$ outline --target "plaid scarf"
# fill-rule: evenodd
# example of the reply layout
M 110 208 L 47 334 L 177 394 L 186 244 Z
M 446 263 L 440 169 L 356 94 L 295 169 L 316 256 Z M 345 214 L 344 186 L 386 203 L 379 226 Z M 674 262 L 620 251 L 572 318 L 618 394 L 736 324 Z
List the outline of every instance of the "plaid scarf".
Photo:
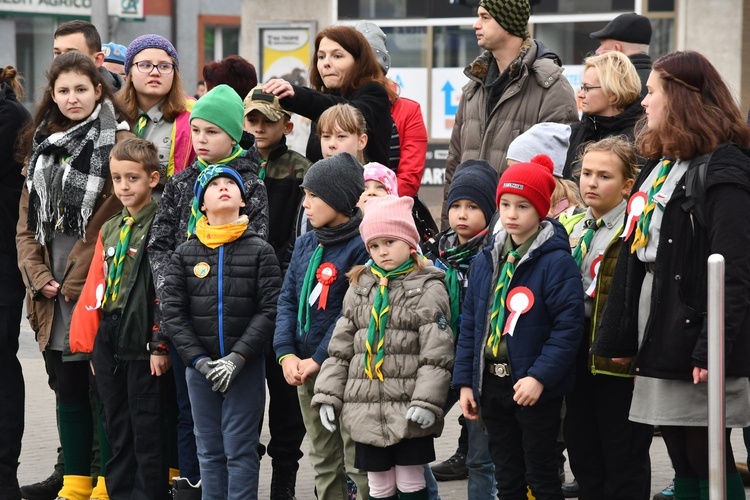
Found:
M 89 117 L 65 131 L 57 132 L 45 137 L 40 131 L 46 129 L 46 124 L 42 123 L 35 133 L 32 153 L 29 159 L 26 183 L 29 194 L 28 228 L 35 233 L 36 240 L 43 245 L 52 238 L 55 231 L 85 240 L 87 224 L 94 212 L 94 208 L 109 175 L 109 154 L 115 143 L 115 135 L 118 125 L 112 103 L 106 99 L 97 106 Z

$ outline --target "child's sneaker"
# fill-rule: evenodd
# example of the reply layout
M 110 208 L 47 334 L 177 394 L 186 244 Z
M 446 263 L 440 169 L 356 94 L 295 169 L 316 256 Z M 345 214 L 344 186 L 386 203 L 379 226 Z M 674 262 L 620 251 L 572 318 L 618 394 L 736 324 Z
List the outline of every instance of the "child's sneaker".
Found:
M 665 489 L 653 496 L 653 500 L 674 500 L 674 480 Z

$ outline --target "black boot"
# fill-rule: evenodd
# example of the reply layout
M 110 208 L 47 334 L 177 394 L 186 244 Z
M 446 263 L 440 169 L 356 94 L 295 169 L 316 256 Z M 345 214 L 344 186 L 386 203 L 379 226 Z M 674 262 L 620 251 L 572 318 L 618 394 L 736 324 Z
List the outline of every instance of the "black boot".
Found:
M 57 494 L 61 489 L 63 485 L 62 476 L 61 478 L 54 474 L 44 480 L 39 482 L 24 486 L 20 488 L 22 498 L 29 500 L 54 500 L 57 498 Z
M 173 500 L 201 500 L 202 492 L 200 479 L 195 486 L 186 478 L 180 477 L 175 477 L 173 480 L 173 489 L 172 487 Z
M 466 455 L 457 450 L 456 453 L 445 461 L 431 467 L 434 476 L 437 481 L 447 481 L 462 480 L 468 478 L 468 470 L 466 466 Z
M 277 466 L 273 468 L 271 484 L 270 500 L 295 500 L 295 491 L 296 483 L 297 467 L 283 467 Z

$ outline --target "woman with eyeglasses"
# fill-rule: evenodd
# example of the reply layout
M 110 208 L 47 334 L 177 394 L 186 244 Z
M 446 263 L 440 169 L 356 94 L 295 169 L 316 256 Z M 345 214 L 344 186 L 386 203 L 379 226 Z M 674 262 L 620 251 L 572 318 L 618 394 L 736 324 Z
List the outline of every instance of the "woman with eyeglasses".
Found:
M 562 177 L 570 179 L 580 165 L 580 152 L 586 143 L 595 142 L 607 137 L 625 135 L 630 141 L 634 140 L 634 126 L 643 113 L 640 103 L 641 83 L 636 70 L 629 58 L 620 52 L 613 51 L 604 54 L 590 57 L 585 60 L 584 73 L 578 96 L 583 114 L 579 122 L 571 126 L 570 144 Z
M 160 195 L 167 178 L 181 171 L 191 164 L 196 156 L 192 146 L 189 118 L 195 100 L 185 95 L 179 70 L 179 57 L 174 47 L 167 39 L 155 34 L 148 34 L 136 38 L 128 47 L 125 59 L 126 80 L 123 88 L 117 95 L 118 102 L 127 114 L 127 118 L 132 124 L 132 131 L 139 137 L 149 140 L 157 147 L 160 163 L 160 184 L 154 192 Z

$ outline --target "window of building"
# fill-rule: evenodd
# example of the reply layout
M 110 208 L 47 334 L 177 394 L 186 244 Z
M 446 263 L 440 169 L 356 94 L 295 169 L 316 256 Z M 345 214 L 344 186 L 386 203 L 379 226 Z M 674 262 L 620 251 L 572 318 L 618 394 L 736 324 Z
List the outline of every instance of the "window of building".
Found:
M 24 103 L 31 104 L 40 101 L 47 83 L 45 74 L 53 58 L 53 46 L 54 42 L 53 35 L 58 23 L 54 17 L 39 16 L 19 17 L 14 17 L 16 33 L 16 63 L 17 69 L 24 79 L 23 84 L 25 91 Z
M 221 16 L 199 15 L 198 20 L 198 79 L 202 79 L 202 69 L 204 65 L 214 61 L 218 61 L 230 55 L 239 54 L 241 16 Z

